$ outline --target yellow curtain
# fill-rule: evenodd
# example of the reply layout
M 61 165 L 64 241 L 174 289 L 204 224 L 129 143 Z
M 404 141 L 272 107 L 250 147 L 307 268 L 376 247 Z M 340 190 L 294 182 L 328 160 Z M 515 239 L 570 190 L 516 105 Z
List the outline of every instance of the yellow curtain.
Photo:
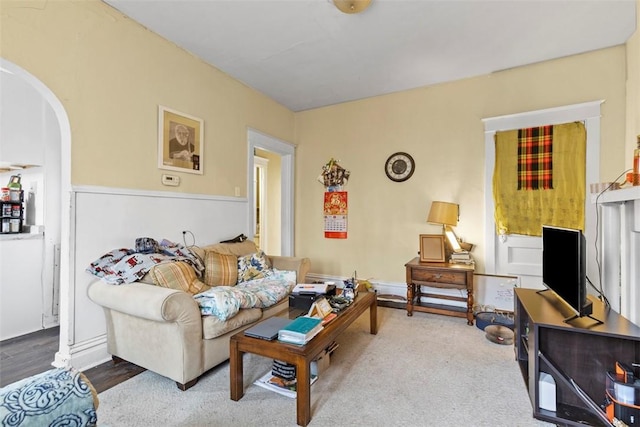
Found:
M 583 123 L 575 122 L 553 126 L 553 189 L 518 189 L 518 129 L 514 130 L 495 132 L 495 165 L 493 179 L 494 212 L 497 234 L 519 234 L 535 236 L 541 236 L 542 224 L 584 230 L 584 211 L 586 180 L 586 131 Z

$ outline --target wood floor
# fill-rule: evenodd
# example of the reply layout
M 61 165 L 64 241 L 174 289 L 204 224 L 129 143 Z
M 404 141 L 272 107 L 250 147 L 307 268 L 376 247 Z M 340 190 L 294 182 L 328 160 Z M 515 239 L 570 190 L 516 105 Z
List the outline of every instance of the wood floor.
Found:
M 35 332 L 27 335 L 0 341 L 0 388 L 14 382 L 54 368 L 51 364 L 59 347 L 59 328 L 56 327 Z M 115 364 L 110 361 L 89 369 L 83 372 L 89 379 L 98 393 L 108 389 L 146 370 L 125 361 Z

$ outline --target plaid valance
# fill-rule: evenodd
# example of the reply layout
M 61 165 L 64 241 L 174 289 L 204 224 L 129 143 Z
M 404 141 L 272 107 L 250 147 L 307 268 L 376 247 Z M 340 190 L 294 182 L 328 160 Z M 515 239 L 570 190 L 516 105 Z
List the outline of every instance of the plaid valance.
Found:
M 553 168 L 552 160 L 553 130 L 553 125 L 521 129 L 518 130 L 518 190 L 553 189 L 553 184 L 552 174 Z

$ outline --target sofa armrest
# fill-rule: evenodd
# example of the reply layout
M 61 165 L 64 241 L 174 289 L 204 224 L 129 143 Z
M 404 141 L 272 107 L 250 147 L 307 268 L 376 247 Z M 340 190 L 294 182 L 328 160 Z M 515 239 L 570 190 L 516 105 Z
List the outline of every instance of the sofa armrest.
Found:
M 103 308 L 106 323 L 107 353 L 172 379 L 183 387 L 203 373 L 204 363 L 202 317 L 197 303 L 189 293 L 139 282 L 122 285 L 111 285 L 99 280 L 89 284 L 88 295 L 91 300 Z
M 89 284 L 88 293 L 89 298 L 97 304 L 105 308 L 128 314 L 132 316 L 160 322 L 192 322 L 199 323 L 201 314 L 197 303 L 192 296 L 185 292 L 153 285 L 141 283 L 135 283 L 120 285 L 111 285 L 99 280 Z
M 305 283 L 306 276 L 310 269 L 310 259 L 305 257 L 270 256 L 267 256 L 272 266 L 280 270 L 295 271 L 297 272 L 297 283 Z

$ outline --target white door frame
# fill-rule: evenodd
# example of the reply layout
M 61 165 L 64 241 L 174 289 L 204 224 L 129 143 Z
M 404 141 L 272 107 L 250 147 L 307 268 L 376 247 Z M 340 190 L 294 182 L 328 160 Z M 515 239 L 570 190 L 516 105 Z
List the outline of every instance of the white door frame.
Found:
M 253 188 L 254 176 L 254 153 L 256 148 L 273 152 L 281 156 L 281 250 L 281 256 L 294 256 L 294 179 L 295 145 L 278 139 L 253 129 L 249 128 L 248 133 L 247 169 L 248 173 L 247 182 L 247 196 L 248 200 L 247 229 L 251 233 L 254 228 L 255 220 L 254 192 Z
M 590 194 L 589 189 L 589 183 L 599 182 L 600 137 L 600 108 L 604 100 L 583 103 L 483 119 L 485 130 L 485 182 L 484 186 L 485 202 L 485 269 L 487 274 L 505 274 L 497 270 L 498 248 L 497 241 L 498 237 L 495 230 L 493 191 L 493 171 L 495 164 L 495 150 L 494 139 L 496 131 L 507 130 L 580 121 L 584 122 L 587 136 L 586 169 L 586 195 Z M 587 238 L 587 250 L 588 268 L 587 275 L 591 277 L 598 277 L 595 260 L 594 241 L 597 232 L 595 221 L 595 210 L 590 202 L 589 197 L 585 197 L 585 234 Z

